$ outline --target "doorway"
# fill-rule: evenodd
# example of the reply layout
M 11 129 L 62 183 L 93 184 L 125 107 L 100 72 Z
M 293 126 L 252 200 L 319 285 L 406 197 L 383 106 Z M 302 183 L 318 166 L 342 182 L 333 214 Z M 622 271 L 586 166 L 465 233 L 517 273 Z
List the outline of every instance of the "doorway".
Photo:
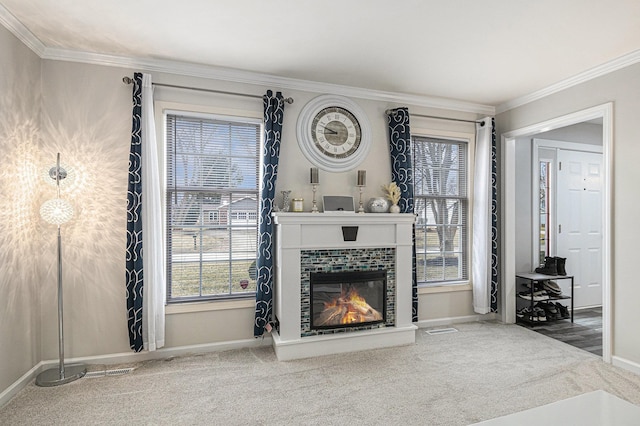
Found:
M 612 104 L 609 103 L 508 132 L 502 135 L 501 142 L 502 176 L 501 180 L 502 192 L 502 274 L 501 305 L 501 319 L 507 323 L 515 323 L 516 280 L 514 275 L 523 268 L 516 264 L 516 253 L 522 241 L 515 242 L 519 237 L 517 231 L 517 217 L 519 213 L 517 201 L 518 191 L 516 173 L 518 167 L 516 151 L 522 147 L 522 141 L 527 140 L 531 143 L 531 139 L 540 133 L 558 129 L 595 119 L 602 119 L 602 204 L 599 217 L 602 225 L 602 249 L 599 255 L 602 267 L 601 274 L 602 292 L 602 357 L 605 362 L 611 362 L 611 295 L 611 219 L 610 210 L 612 193 L 611 189 L 612 175 L 611 159 L 612 133 Z M 534 269 L 533 257 L 528 257 L 531 259 L 530 270 Z

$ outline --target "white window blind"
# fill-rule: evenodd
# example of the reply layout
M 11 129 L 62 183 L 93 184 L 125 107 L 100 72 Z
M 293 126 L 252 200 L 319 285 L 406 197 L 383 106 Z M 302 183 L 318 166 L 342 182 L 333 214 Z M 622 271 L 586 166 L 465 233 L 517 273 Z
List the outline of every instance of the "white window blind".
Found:
M 468 217 L 469 213 L 467 145 L 466 141 L 460 141 L 428 137 L 413 137 L 414 187 L 415 198 L 414 205 L 417 216 L 416 233 L 416 261 L 418 282 L 423 284 L 464 281 L 468 279 Z
M 228 120 L 176 114 L 166 114 L 166 129 L 167 199 L 166 203 L 167 235 L 167 297 L 169 301 L 240 296 L 255 292 L 255 264 L 257 245 L 257 229 L 260 143 L 261 125 L 255 122 Z

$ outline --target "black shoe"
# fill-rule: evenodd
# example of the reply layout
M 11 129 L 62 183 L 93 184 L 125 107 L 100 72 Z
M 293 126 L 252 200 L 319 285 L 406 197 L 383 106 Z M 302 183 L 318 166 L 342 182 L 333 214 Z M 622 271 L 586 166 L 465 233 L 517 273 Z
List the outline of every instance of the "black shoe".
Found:
M 562 319 L 566 319 L 570 318 L 569 310 L 568 307 L 565 306 L 557 302 L 555 304 L 559 312 L 560 316 Z
M 535 306 L 540 308 L 543 309 L 546 314 L 546 317 L 550 320 L 561 319 L 561 316 L 559 311 L 554 303 L 550 302 L 538 302 Z
M 546 258 L 545 256 L 545 263 L 544 265 L 540 267 L 535 269 L 535 272 L 538 273 L 555 276 L 558 275 L 557 265 L 556 258 L 547 256 Z
M 555 256 L 557 273 L 559 275 L 565 276 L 567 275 L 566 268 L 566 258 L 556 257 Z

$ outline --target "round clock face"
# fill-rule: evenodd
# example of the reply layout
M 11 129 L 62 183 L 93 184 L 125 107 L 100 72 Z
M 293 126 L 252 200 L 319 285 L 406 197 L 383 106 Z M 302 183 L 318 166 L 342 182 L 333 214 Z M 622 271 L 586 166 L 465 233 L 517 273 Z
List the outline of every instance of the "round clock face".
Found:
M 313 99 L 303 107 L 297 122 L 297 134 L 299 147 L 307 159 L 317 166 L 325 170 L 333 172 L 340 172 L 353 169 L 362 162 L 368 153 L 371 142 L 371 130 L 365 113 L 356 103 L 345 97 L 336 95 L 322 95 Z
M 333 106 L 322 109 L 316 114 L 311 124 L 311 135 L 316 148 L 323 154 L 329 157 L 338 159 L 342 158 L 346 158 L 354 154 L 359 148 L 362 136 L 360 124 L 354 115 L 346 109 L 341 107 Z

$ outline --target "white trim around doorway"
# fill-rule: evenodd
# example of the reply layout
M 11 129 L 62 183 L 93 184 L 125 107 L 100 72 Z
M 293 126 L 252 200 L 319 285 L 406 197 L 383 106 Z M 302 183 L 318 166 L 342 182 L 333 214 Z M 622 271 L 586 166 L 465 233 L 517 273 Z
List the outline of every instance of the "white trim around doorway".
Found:
M 603 361 L 611 364 L 612 338 L 611 320 L 612 284 L 611 276 L 612 220 L 611 214 L 613 191 L 612 183 L 613 163 L 613 103 L 607 103 L 501 134 L 501 158 L 502 232 L 501 271 L 502 275 L 501 298 L 501 320 L 506 323 L 515 323 L 515 256 L 516 250 L 515 201 L 516 187 L 515 150 L 516 138 L 532 137 L 540 133 L 576 124 L 598 118 L 602 118 L 603 126 L 603 167 L 604 171 L 602 216 L 603 220 L 603 290 Z

